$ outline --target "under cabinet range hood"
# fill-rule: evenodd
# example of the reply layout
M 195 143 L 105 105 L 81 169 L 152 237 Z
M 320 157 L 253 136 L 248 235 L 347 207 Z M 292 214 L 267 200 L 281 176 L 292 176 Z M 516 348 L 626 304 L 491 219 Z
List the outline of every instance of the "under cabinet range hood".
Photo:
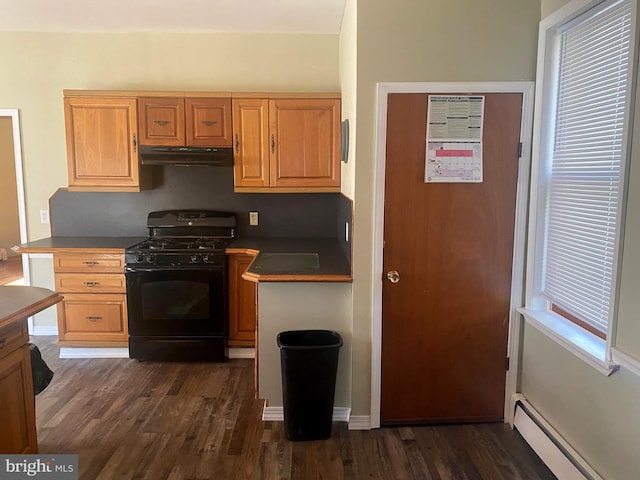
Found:
M 164 165 L 187 166 L 233 166 L 233 151 L 232 147 L 176 147 L 154 146 L 140 146 L 140 157 L 142 165 Z

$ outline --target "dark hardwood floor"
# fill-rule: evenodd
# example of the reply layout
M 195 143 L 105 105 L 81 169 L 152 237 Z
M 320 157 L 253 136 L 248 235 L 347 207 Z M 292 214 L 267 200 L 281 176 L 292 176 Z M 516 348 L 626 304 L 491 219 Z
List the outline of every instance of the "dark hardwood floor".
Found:
M 0 262 L 0 285 L 5 285 L 19 279 L 23 277 L 22 264 L 22 255 L 14 256 L 8 258 L 8 260 Z
M 223 364 L 138 362 L 126 359 L 58 359 L 57 337 L 32 337 L 55 375 L 49 387 L 37 397 L 36 412 L 40 453 L 78 453 L 81 479 L 147 479 L 151 480 L 174 479 L 383 479 L 446 479 L 451 480 L 474 479 L 501 480 L 555 478 L 517 433 L 504 424 L 386 428 L 369 431 L 348 431 L 346 423 L 335 423 L 330 440 L 309 442 L 290 442 L 286 440 L 281 422 L 261 422 L 262 402 L 253 397 L 253 361 L 233 360 Z

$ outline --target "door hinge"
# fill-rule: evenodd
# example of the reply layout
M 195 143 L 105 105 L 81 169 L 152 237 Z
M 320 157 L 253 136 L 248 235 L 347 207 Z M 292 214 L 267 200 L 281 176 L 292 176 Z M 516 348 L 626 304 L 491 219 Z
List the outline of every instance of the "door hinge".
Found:
M 523 145 L 521 141 L 518 145 L 518 158 L 520 158 L 522 157 L 522 153 Z
M 510 358 L 508 357 L 506 357 L 506 370 L 509 371 L 510 365 Z

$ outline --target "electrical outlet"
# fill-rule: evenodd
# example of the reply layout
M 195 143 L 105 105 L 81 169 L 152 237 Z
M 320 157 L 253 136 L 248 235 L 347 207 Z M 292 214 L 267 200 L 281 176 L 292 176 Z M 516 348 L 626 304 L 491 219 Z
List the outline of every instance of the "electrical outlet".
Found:
M 345 242 L 349 242 L 350 236 L 349 222 L 345 222 Z
M 253 212 L 249 212 L 249 225 L 254 226 L 258 226 L 259 223 L 258 218 L 258 212 L 252 211 Z
M 49 215 L 49 211 L 47 210 L 40 210 L 40 220 L 42 224 L 49 224 L 50 222 Z

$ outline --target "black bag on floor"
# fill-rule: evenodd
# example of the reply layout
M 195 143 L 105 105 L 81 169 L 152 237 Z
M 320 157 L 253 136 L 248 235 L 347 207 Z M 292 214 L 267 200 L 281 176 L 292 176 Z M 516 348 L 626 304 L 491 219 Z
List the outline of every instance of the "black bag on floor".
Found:
M 54 372 L 50 370 L 48 366 L 42 358 L 39 348 L 34 344 L 30 343 L 30 353 L 32 372 L 33 388 L 35 396 L 36 395 L 42 392 L 49 384 L 54 376 Z

